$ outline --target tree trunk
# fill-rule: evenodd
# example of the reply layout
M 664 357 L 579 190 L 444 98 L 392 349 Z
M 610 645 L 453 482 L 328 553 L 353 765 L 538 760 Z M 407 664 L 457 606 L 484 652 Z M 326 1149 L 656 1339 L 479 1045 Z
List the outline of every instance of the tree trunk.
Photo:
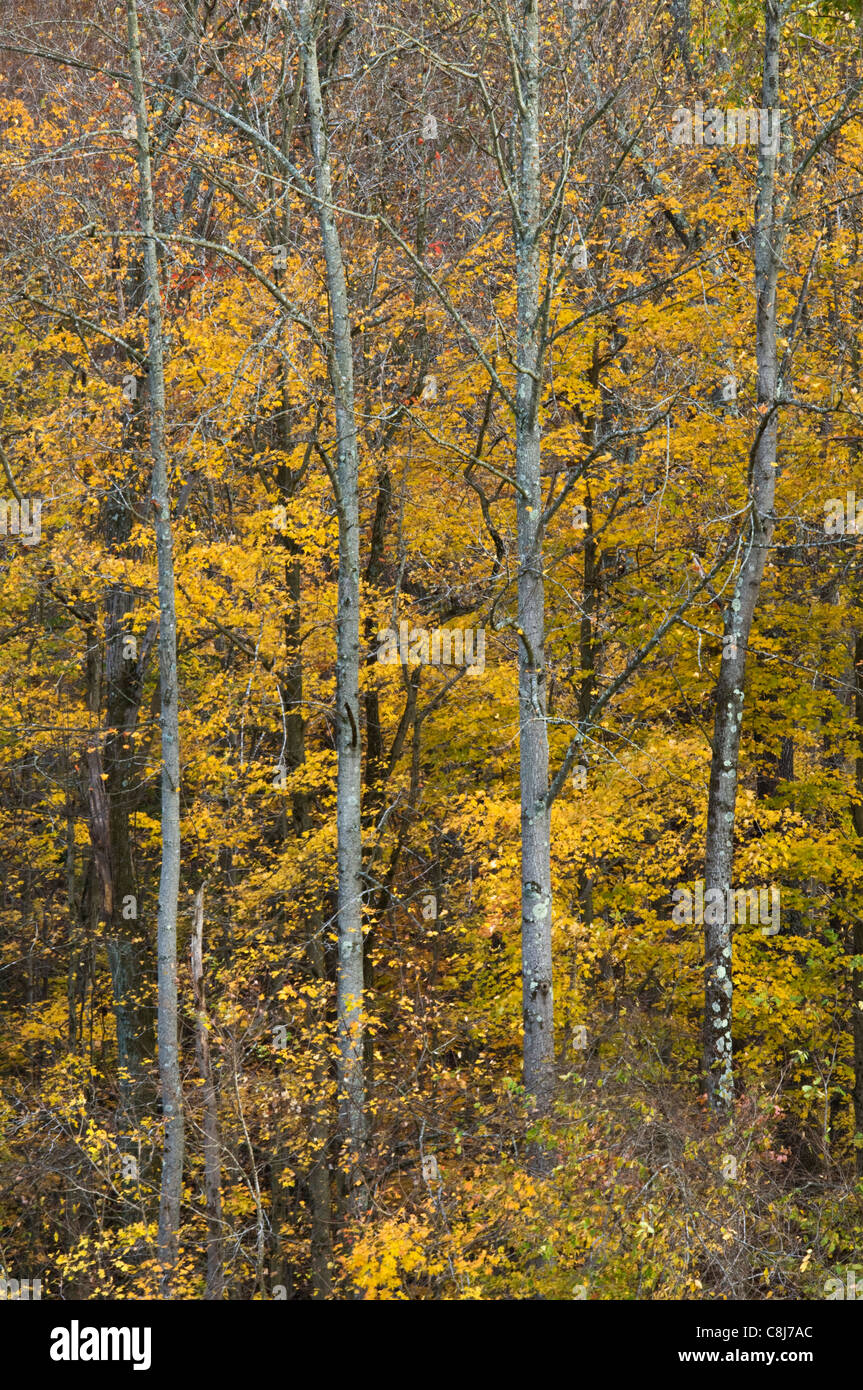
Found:
M 688 75 L 691 75 L 690 34 L 691 22 L 691 9 L 690 0 L 671 0 L 670 6 L 673 24 L 672 40 L 682 59 Z
M 213 1076 L 209 1045 L 209 1022 L 206 1005 L 206 993 L 203 962 L 204 884 L 196 895 L 194 924 L 191 942 L 191 975 L 196 1007 L 196 1057 L 202 1081 L 205 1203 L 207 1215 L 207 1270 L 205 1300 L 220 1301 L 223 1297 L 221 1182 L 217 1095 Z
M 358 446 L 355 413 L 351 329 L 344 262 L 334 214 L 331 169 L 310 0 L 302 0 L 301 38 L 317 199 L 317 211 L 323 246 L 332 329 L 329 369 L 335 404 L 337 457 L 334 478 L 339 526 L 337 645 L 336 682 L 338 921 L 339 965 L 337 995 L 339 1053 L 340 1113 L 350 1205 L 356 1212 L 364 1207 L 363 1157 L 366 1140 L 365 1093 L 363 1057 L 363 944 L 362 911 L 361 755 L 359 701 L 359 607 L 360 595 Z
M 755 228 L 756 346 L 759 425 L 752 456 L 750 487 L 750 527 L 748 546 L 736 583 L 732 603 L 725 615 L 725 637 L 715 698 L 716 709 L 708 802 L 708 818 L 705 858 L 705 1004 L 703 1032 L 703 1063 L 710 1110 L 720 1114 L 728 1111 L 733 1098 L 732 1019 L 732 935 L 727 906 L 732 877 L 735 814 L 747 649 L 774 525 L 775 468 L 777 441 L 776 393 L 777 379 L 776 312 L 777 249 L 774 245 L 775 141 L 759 147 Z M 778 105 L 781 24 L 775 0 L 766 0 L 762 107 L 775 110 Z M 707 907 L 710 889 L 719 890 L 719 904 Z
M 520 74 L 522 90 L 517 218 L 515 222 L 517 297 L 516 479 L 520 491 L 517 498 L 520 763 L 522 878 L 522 990 L 524 1029 L 523 1062 L 524 1085 L 539 1114 L 547 1109 L 552 1094 L 554 1045 L 551 930 L 550 810 L 546 802 L 548 791 L 547 693 L 544 654 L 544 597 L 541 470 L 539 407 L 542 361 L 540 318 L 540 226 L 541 222 L 539 32 L 537 0 L 528 0 L 520 18 Z
M 307 1178 L 311 1212 L 310 1268 L 313 1298 L 328 1298 L 332 1292 L 332 1206 L 329 1163 L 331 1124 L 327 1057 L 315 1040 L 314 1074 L 310 1131 L 311 1156 Z M 286 605 L 283 626 L 286 655 L 284 679 L 279 682 L 285 717 L 284 765 L 288 772 L 295 772 L 306 760 L 306 736 L 303 712 L 303 674 L 301 617 L 302 577 L 299 547 L 292 537 L 284 536 Z M 316 979 L 323 990 L 326 979 L 323 915 L 316 907 L 307 922 L 309 959 Z M 285 1204 L 282 1176 L 284 1169 L 284 1146 L 280 1137 L 273 1167 L 274 1171 L 272 1219 L 276 1241 Z M 299 788 L 292 795 L 293 833 L 300 837 L 312 827 L 309 793 Z M 301 470 L 294 474 L 284 463 L 279 470 L 279 497 L 284 505 L 295 497 Z M 291 449 L 288 388 L 283 382 L 280 439 L 285 458 Z M 278 1283 L 288 1279 L 285 1260 L 280 1252 L 277 1265 Z M 309 1034 L 315 1035 L 314 1011 L 310 1009 Z
M 330 1141 L 330 1122 L 326 1064 L 323 1054 L 314 1057 L 314 1092 L 309 1134 L 311 1153 L 308 1177 L 311 1211 L 310 1269 L 313 1299 L 325 1299 L 332 1295 L 333 1242 L 333 1218 L 329 1163 Z M 326 975 L 322 924 L 311 934 L 308 951 L 315 977 L 323 985 Z M 310 1030 L 315 1033 L 313 1015 L 310 1009 Z
M 162 1292 L 170 1297 L 170 1279 L 178 1254 L 184 1142 L 184 1128 L 178 1040 L 177 917 L 180 870 L 180 769 L 175 591 L 167 457 L 163 327 L 156 243 L 147 108 L 144 87 L 136 0 L 127 0 L 127 27 L 137 131 L 141 226 L 144 234 L 145 270 L 148 310 L 148 377 L 152 465 L 152 498 L 158 565 L 162 769 L 161 822 L 162 849 L 157 930 L 158 978 L 158 1058 L 165 1130 L 161 1182 L 158 1250 L 162 1273 Z
M 104 600 L 104 664 L 95 659 L 88 680 L 88 706 L 105 730 L 103 741 L 95 730 L 88 757 L 89 791 L 89 831 L 99 875 L 107 957 L 112 981 L 116 1025 L 120 1108 L 133 1125 L 148 1097 L 146 1059 L 153 1056 L 154 1040 L 152 1005 L 146 997 L 148 945 L 140 915 L 140 894 L 134 867 L 129 817 L 142 767 L 132 737 L 140 707 L 149 644 L 134 658 L 127 651 L 134 600 L 126 584 L 108 584 Z M 108 498 L 103 511 L 103 536 L 110 551 L 127 544 L 132 528 L 131 490 L 123 487 L 119 496 Z M 100 715 L 102 682 L 104 686 L 104 715 Z M 94 630 L 91 640 L 94 648 L 98 640 Z
M 852 972 L 852 1028 L 854 1063 L 854 1079 L 853 1098 L 855 1135 L 863 1135 L 863 970 L 856 966 Z M 858 798 L 863 798 L 863 634 L 858 633 L 855 640 L 854 659 L 854 708 L 858 739 L 858 751 L 855 761 L 855 784 Z M 863 922 L 858 916 L 853 922 L 851 947 L 855 960 L 863 959 Z M 852 805 L 853 824 L 859 840 L 863 843 L 863 799 Z M 863 1147 L 857 1147 L 855 1165 L 857 1176 L 863 1175 Z

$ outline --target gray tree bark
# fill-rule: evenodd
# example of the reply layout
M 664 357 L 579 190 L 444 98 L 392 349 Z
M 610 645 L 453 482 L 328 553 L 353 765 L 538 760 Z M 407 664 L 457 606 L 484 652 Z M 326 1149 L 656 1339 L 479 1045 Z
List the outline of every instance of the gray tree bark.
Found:
M 747 549 L 736 580 L 733 599 L 725 615 L 725 637 L 717 686 L 705 856 L 705 905 L 709 889 L 720 889 L 723 906 L 712 911 L 705 906 L 705 1005 L 703 1029 L 703 1061 L 708 1102 L 713 1113 L 725 1113 L 733 1101 L 732 1010 L 732 924 L 727 919 L 728 890 L 732 881 L 735 814 L 747 649 L 774 527 L 775 468 L 777 441 L 777 350 L 776 287 L 778 267 L 775 209 L 777 151 L 773 142 L 759 146 L 755 224 L 756 353 L 759 426 L 752 452 L 749 487 L 750 525 Z M 778 109 L 781 20 L 776 0 L 766 0 L 762 107 Z
M 327 289 L 332 321 L 332 347 L 328 366 L 334 395 L 336 424 L 336 465 L 332 474 L 339 519 L 338 596 L 336 683 L 338 920 L 339 963 L 337 993 L 339 1056 L 340 1116 L 350 1206 L 356 1211 L 364 1206 L 363 1156 L 366 1142 L 365 1089 L 363 1055 L 363 941 L 362 912 L 361 749 L 359 701 L 359 619 L 360 585 L 358 456 L 350 314 L 342 249 L 334 213 L 332 179 L 311 0 L 303 0 L 301 11 L 301 39 L 319 220 L 326 268 Z
M 527 0 L 520 17 L 518 214 L 515 223 L 517 294 L 516 464 L 517 498 L 520 768 L 521 801 L 523 1072 L 525 1088 L 540 1113 L 548 1107 L 553 1087 L 554 1027 L 552 975 L 552 908 L 550 858 L 550 808 L 548 804 L 548 745 L 546 715 L 547 692 L 545 662 L 542 494 L 539 407 L 543 357 L 540 317 L 541 280 L 540 253 L 541 195 L 540 162 L 540 37 L 538 0 Z
M 161 800 L 161 836 L 162 848 L 157 931 L 158 981 L 157 1035 L 164 1132 L 158 1239 L 163 1294 L 170 1296 L 170 1274 L 177 1262 L 184 1147 L 184 1126 L 178 1040 L 177 915 L 180 869 L 180 768 L 175 590 L 167 456 L 163 326 L 157 254 L 148 123 L 136 0 L 126 0 L 127 30 L 137 131 L 140 216 L 145 252 L 144 265 L 148 311 L 148 373 L 151 449 L 153 466 L 151 495 L 158 562 L 159 630 L 162 759 Z

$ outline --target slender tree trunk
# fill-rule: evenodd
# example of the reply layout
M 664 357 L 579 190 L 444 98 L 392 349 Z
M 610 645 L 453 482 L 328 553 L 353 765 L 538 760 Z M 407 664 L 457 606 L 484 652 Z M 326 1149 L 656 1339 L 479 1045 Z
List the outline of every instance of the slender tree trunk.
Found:
M 687 73 L 691 75 L 690 34 L 691 20 L 691 9 L 690 0 L 671 0 L 670 6 L 673 23 L 673 41 L 683 60 Z
M 132 846 L 131 819 L 142 778 L 141 759 L 135 748 L 134 731 L 142 699 L 150 639 L 146 639 L 141 651 L 127 649 L 137 599 L 123 580 L 106 585 L 104 600 L 104 657 L 99 674 L 104 686 L 104 739 L 101 746 L 101 768 L 108 807 L 107 852 L 110 880 L 104 887 L 106 945 L 115 1001 L 120 1100 L 133 1119 L 148 1105 L 152 1095 L 144 1059 L 152 1059 L 155 1048 L 155 1013 L 148 989 L 153 941 L 144 927 Z M 110 552 L 128 554 L 133 525 L 133 494 L 139 478 L 138 464 L 144 417 L 132 404 L 124 430 L 124 442 L 130 446 L 136 461 L 132 474 L 105 498 L 101 520 L 104 543 Z M 119 245 L 114 241 L 111 265 L 115 275 L 118 307 L 122 321 L 139 313 L 147 297 L 142 259 L 135 255 L 124 278 L 120 270 Z M 97 677 L 93 707 L 98 712 L 101 702 Z M 137 366 L 129 359 L 126 364 L 137 380 Z
M 194 924 L 191 945 L 191 975 L 196 1007 L 196 1056 L 202 1081 L 204 1172 L 205 1198 L 207 1217 L 207 1271 L 205 1300 L 220 1301 L 223 1295 L 221 1181 L 217 1094 L 213 1077 L 209 1045 L 209 1026 L 203 965 L 204 884 L 196 895 Z
M 541 471 L 539 407 L 542 360 L 540 321 L 540 225 L 541 221 L 539 31 L 537 0 L 527 0 L 520 19 L 520 75 L 522 91 L 518 193 L 519 210 L 515 225 L 517 297 L 516 480 L 520 490 L 517 500 L 520 758 L 522 879 L 522 988 L 524 1028 L 523 1067 L 525 1088 L 540 1114 L 547 1108 L 552 1094 L 554 1035 L 551 938 L 550 811 L 545 801 L 548 791 L 547 691 L 544 652 L 544 597 Z
M 137 129 L 141 224 L 144 235 L 145 266 L 148 312 L 148 376 L 152 464 L 152 496 L 158 565 L 162 769 L 161 822 L 162 849 L 157 932 L 158 978 L 158 1057 L 164 1121 L 164 1142 L 161 1183 L 158 1249 L 162 1271 L 162 1292 L 170 1295 L 170 1278 L 178 1253 L 184 1143 L 184 1127 L 178 1039 L 177 916 L 180 870 L 180 768 L 175 590 L 167 456 L 163 326 L 156 242 L 147 108 L 144 87 L 136 0 L 126 0 L 128 41 Z
M 337 994 L 339 1053 L 340 1117 L 346 1162 L 350 1206 L 358 1211 L 365 1203 L 362 1164 L 366 1140 L 365 1092 L 363 1057 L 363 980 L 361 770 L 359 694 L 359 609 L 360 595 L 358 445 L 355 413 L 351 328 L 344 262 L 334 213 L 331 169 L 320 82 L 311 0 L 302 0 L 301 37 L 319 219 L 326 267 L 327 287 L 332 323 L 332 346 L 329 367 L 335 403 L 337 459 L 334 478 L 339 524 L 337 647 L 336 683 L 338 919 L 339 964 Z
M 105 940 L 114 998 L 117 1042 L 119 1106 L 131 1124 L 147 1102 L 147 1058 L 152 1057 L 154 1045 L 152 1007 L 147 994 L 147 943 L 140 917 L 139 890 L 134 869 L 130 823 L 131 809 L 140 766 L 132 735 L 142 697 L 144 660 L 125 655 L 134 601 L 126 584 L 109 584 L 104 598 L 104 664 L 95 658 L 97 635 L 92 633 L 93 668 L 88 673 L 88 706 L 106 732 L 103 739 L 94 729 L 88 760 L 90 837 L 99 874 Z M 131 533 L 130 490 L 125 489 L 105 502 L 102 533 L 109 550 L 125 545 Z M 104 716 L 101 712 L 100 685 L 104 684 Z
M 747 649 L 774 526 L 775 467 L 777 442 L 776 390 L 777 382 L 776 307 L 777 254 L 774 211 L 776 155 L 775 142 L 759 146 L 755 224 L 756 349 L 758 377 L 758 433 L 753 451 L 750 484 L 750 527 L 746 552 L 739 572 L 730 609 L 725 614 L 725 637 L 715 698 L 716 707 L 709 792 L 705 868 L 705 1007 L 703 1033 L 703 1061 L 709 1106 L 716 1113 L 726 1113 L 733 1099 L 732 1019 L 732 924 L 727 919 L 728 890 L 732 881 L 735 814 Z M 777 3 L 767 0 L 762 107 L 778 108 L 781 24 Z M 708 906 L 710 889 L 719 890 L 720 902 Z
M 855 1134 L 863 1134 L 863 970 L 856 966 L 852 973 L 852 1029 L 854 1060 L 854 1077 L 853 1100 Z M 855 640 L 854 659 L 854 707 L 858 741 L 858 751 L 855 761 L 855 780 L 858 797 L 863 799 L 863 634 L 858 633 Z M 853 923 L 851 947 L 856 960 L 863 959 L 863 923 L 858 916 Z M 863 804 L 857 803 L 852 806 L 853 823 L 859 840 L 863 843 Z M 863 1148 L 857 1148 L 855 1162 L 857 1176 L 863 1175 Z
M 307 1178 L 311 1211 L 310 1272 L 314 1299 L 326 1298 L 332 1294 L 332 1205 L 329 1162 L 331 1131 L 328 1064 L 324 1048 L 315 1043 L 313 1094 L 309 1133 L 311 1153 Z M 301 619 L 302 581 L 299 545 L 288 536 L 282 538 L 286 553 L 285 566 L 286 605 L 284 618 L 285 678 L 280 685 L 285 714 L 285 768 L 293 773 L 306 762 Z M 310 913 L 308 953 L 315 978 L 324 990 L 326 977 L 322 913 L 317 908 Z M 274 1163 L 273 1222 L 276 1240 L 286 1202 L 281 1180 L 285 1164 L 284 1145 L 280 1137 Z M 301 836 L 311 828 L 312 820 L 308 792 L 301 788 L 292 794 L 292 815 L 294 835 Z M 287 458 L 291 447 L 288 391 L 286 382 L 283 386 L 280 426 L 281 446 Z M 283 465 L 279 472 L 280 498 L 285 505 L 296 496 L 298 476 Z M 278 1282 L 286 1282 L 289 1276 L 284 1258 L 280 1252 L 277 1265 Z M 315 1034 L 314 1010 L 310 1009 L 309 1033 Z
M 333 1217 L 329 1167 L 330 1125 L 327 1066 L 323 1054 L 314 1058 L 314 1091 L 309 1135 L 311 1154 L 308 1179 L 311 1208 L 311 1234 L 310 1265 L 313 1299 L 323 1299 L 332 1295 L 333 1242 Z M 315 977 L 323 986 L 326 976 L 322 928 L 311 934 L 308 951 Z M 310 1009 L 310 1028 L 314 1028 Z

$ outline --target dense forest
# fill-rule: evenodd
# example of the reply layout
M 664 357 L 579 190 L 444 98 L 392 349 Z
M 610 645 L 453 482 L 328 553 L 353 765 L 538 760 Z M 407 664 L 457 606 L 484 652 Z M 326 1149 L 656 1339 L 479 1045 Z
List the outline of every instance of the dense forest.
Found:
M 863 58 L 858 0 L 7 0 L 0 21 L 0 1266 L 5 1290 L 38 1279 L 43 1300 L 792 1300 L 852 1297 L 863 1261 L 863 568 Z

